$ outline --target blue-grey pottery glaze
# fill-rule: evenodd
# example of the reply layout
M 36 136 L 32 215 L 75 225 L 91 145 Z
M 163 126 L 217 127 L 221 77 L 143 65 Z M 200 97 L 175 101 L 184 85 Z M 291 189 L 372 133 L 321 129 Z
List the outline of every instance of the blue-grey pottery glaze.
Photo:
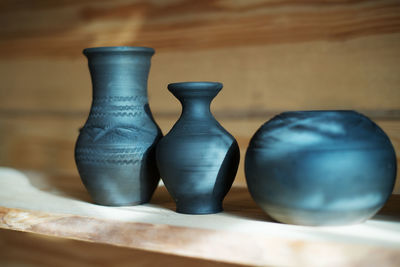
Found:
M 240 156 L 238 144 L 232 135 L 223 128 L 213 116 L 209 109 L 212 100 L 222 88 L 223 84 L 214 82 L 184 82 L 167 85 L 169 90 L 181 103 L 183 108 L 181 116 L 171 130 L 157 145 L 157 162 L 161 177 L 167 189 L 172 196 L 176 203 L 176 211 L 180 213 L 193 214 L 203 214 L 216 213 L 222 211 L 222 201 L 232 185 L 236 174 Z
M 144 203 L 149 201 L 159 181 L 159 174 L 156 167 L 155 156 L 155 145 L 162 135 L 160 130 L 154 121 L 148 105 L 147 88 L 147 82 L 151 58 L 154 53 L 153 48 L 139 47 L 99 47 L 85 49 L 83 52 L 88 59 L 93 88 L 93 98 L 89 116 L 84 126 L 81 130 L 75 148 L 75 159 L 82 181 L 95 202 L 102 205 L 118 206 Z
M 396 159 L 393 147 L 388 137 L 376 124 L 366 117 L 354 111 L 299 111 L 282 113 L 266 123 L 257 131 L 251 140 L 246 154 L 245 165 L 246 178 L 250 193 L 259 206 L 277 221 L 294 224 L 307 225 L 337 225 L 350 224 L 362 222 L 373 216 L 385 203 L 393 190 L 396 174 Z

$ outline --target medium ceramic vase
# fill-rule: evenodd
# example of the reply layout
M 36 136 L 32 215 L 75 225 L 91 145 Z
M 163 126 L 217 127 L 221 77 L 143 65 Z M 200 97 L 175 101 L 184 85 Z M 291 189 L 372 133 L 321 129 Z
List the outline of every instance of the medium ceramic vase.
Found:
M 185 82 L 169 84 L 168 89 L 181 103 L 183 108 L 181 116 L 171 130 L 157 145 L 157 162 L 161 177 L 167 189 L 172 196 L 176 203 L 176 211 L 180 213 L 193 214 L 208 214 L 222 211 L 222 201 L 233 183 L 237 170 L 239 159 L 239 149 L 236 140 L 216 120 L 210 112 L 210 103 L 222 88 L 222 84 L 213 82 Z
M 152 195 L 159 181 L 159 174 L 156 167 L 155 158 L 155 145 L 162 135 L 160 130 L 154 121 L 148 105 L 147 88 L 147 82 L 151 58 L 154 53 L 153 48 L 139 47 L 100 47 L 85 49 L 83 52 L 88 59 L 93 88 L 93 97 L 89 116 L 79 135 L 75 149 L 75 158 L 79 173 L 85 186 L 96 204 L 113 206 L 132 205 L 148 202 Z
M 305 225 L 342 225 L 362 222 L 373 216 L 384 204 L 390 196 L 394 186 L 396 174 L 396 156 L 392 145 L 388 137 L 376 124 L 366 117 L 354 111 L 301 111 L 282 113 L 266 123 L 257 131 L 251 140 L 246 154 L 245 167 L 246 177 L 249 190 L 255 201 L 272 217 L 278 221 L 286 223 Z

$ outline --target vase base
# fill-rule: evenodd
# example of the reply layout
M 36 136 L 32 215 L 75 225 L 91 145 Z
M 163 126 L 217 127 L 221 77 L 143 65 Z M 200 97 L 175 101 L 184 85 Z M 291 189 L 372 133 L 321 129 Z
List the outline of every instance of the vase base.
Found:
M 115 207 L 130 206 L 134 206 L 148 203 L 149 201 L 147 200 L 143 200 L 145 201 L 137 201 L 124 203 L 120 203 L 98 202 L 98 201 L 93 204 L 104 206 Z
M 183 204 L 177 205 L 176 210 L 177 213 L 188 214 L 193 214 L 191 215 L 199 214 L 197 215 L 206 214 L 211 214 L 218 213 L 223 211 L 222 204 L 223 203 L 198 203 L 197 205 L 193 205 L 193 203 L 189 203 L 187 204 Z
M 334 211 L 324 210 L 322 207 L 318 210 L 304 210 L 297 208 L 299 207 L 294 208 L 282 207 L 283 206 L 276 207 L 265 205 L 267 206 L 261 206 L 263 210 L 276 221 L 288 224 L 308 226 L 339 226 L 359 224 L 367 220 L 377 213 L 380 207 L 362 208 L 351 210 L 346 210 L 346 209 Z

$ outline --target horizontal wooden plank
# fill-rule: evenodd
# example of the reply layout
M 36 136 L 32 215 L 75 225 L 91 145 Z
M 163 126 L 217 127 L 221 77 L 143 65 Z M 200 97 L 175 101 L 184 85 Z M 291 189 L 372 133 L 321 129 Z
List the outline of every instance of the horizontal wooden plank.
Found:
M 0 229 L 0 265 L 5 266 L 25 266 L 40 267 L 38 266 L 81 267 L 112 266 L 159 267 L 171 266 L 184 267 L 188 266 L 195 267 L 207 266 L 216 267 L 220 267 L 239 266 L 234 264 L 229 264 L 177 256 L 132 249 L 105 244 L 68 239 L 62 239 L 47 235 L 42 235 L 24 232 Z
M 85 116 L 78 117 L 74 116 L 70 117 L 47 116 L 41 117 L 20 116 L 14 117 L 0 117 L 0 166 L 8 166 L 20 169 L 26 169 L 39 170 L 43 172 L 74 175 L 78 175 L 75 164 L 73 151 L 76 139 L 78 135 L 78 130 L 85 121 Z M 260 117 L 249 119 L 226 119 L 217 117 L 220 122 L 229 132 L 235 136 L 239 143 L 241 154 L 241 159 L 238 172 L 235 183 L 239 185 L 245 185 L 244 164 L 244 157 L 250 139 L 256 131 L 269 117 L 262 118 Z M 398 164 L 400 164 L 400 120 L 378 120 L 376 121 L 389 136 L 397 152 Z M 178 117 L 178 113 L 175 118 L 167 117 L 155 117 L 164 134 L 170 130 Z M 400 174 L 398 173 L 396 186 L 394 192 L 400 194 Z
M 399 196 L 392 197 L 387 206 L 377 216 L 363 224 L 340 227 L 307 227 L 281 224 L 271 221 L 253 202 L 245 188 L 232 188 L 224 204 L 225 212 L 217 214 L 197 216 L 178 214 L 171 210 L 174 205 L 164 187 L 158 188 L 151 204 L 128 207 L 105 207 L 89 203 L 84 199 L 69 195 L 79 190 L 84 193 L 83 185 L 76 183 L 79 177 L 68 177 L 73 186 L 69 190 L 58 188 L 54 182 L 57 178 L 36 173 L 24 173 L 8 169 L 1 169 L 0 186 L 9 189 L 0 191 L 0 227 L 9 229 L 109 244 L 158 252 L 218 261 L 255 265 L 283 265 L 320 266 L 326 264 L 330 266 L 345 266 L 370 263 L 375 265 L 396 266 L 400 263 L 400 252 Z M 315 251 L 319 252 L 319 257 L 315 256 Z
M 86 1 L 51 2 L 47 1 L 32 2 L 28 1 L 2 1 L 0 11 L 0 57 L 7 57 L 74 57 L 79 56 L 82 47 L 113 45 L 140 45 L 151 46 L 161 50 L 171 50 L 175 51 L 227 47 L 302 42 L 319 40 L 340 41 L 366 36 L 400 32 L 400 5 L 396 0 L 374 1 L 325 1 L 321 0 L 307 1 L 255 1 L 199 1 L 191 0 L 169 1 L 118 0 L 113 2 L 105 1 Z
M 171 82 L 197 80 L 221 81 L 225 86 L 213 102 L 213 110 L 224 112 L 241 111 L 253 113 L 273 110 L 324 109 L 393 110 L 400 110 L 400 75 L 400 50 L 398 46 L 400 34 L 367 37 L 343 42 L 319 42 L 243 48 L 216 49 L 204 51 L 180 52 L 162 52 L 155 54 L 149 79 L 149 92 L 150 104 L 153 111 L 160 114 L 180 111 L 180 106 L 176 99 L 166 89 L 167 84 Z M 0 105 L 2 109 L 23 110 L 85 111 L 89 109 L 91 98 L 91 83 L 86 60 L 83 55 L 76 59 L 51 60 L 41 59 L 0 60 L 0 70 L 2 81 L 0 92 Z

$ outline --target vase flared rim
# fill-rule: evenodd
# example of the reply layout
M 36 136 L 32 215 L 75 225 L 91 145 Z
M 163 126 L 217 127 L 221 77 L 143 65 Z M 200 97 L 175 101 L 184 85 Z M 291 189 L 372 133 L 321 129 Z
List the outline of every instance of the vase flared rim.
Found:
M 94 47 L 86 48 L 83 50 L 83 54 L 87 55 L 93 53 L 100 53 L 115 52 L 119 53 L 124 52 L 136 52 L 154 54 L 155 50 L 154 49 L 150 47 L 130 46 L 105 46 L 103 47 Z
M 219 82 L 201 81 L 188 81 L 186 82 L 180 82 L 172 83 L 168 84 L 168 89 L 171 90 L 178 90 L 182 89 L 189 90 L 200 90 L 211 89 L 218 90 L 222 89 L 223 85 L 223 84 Z

